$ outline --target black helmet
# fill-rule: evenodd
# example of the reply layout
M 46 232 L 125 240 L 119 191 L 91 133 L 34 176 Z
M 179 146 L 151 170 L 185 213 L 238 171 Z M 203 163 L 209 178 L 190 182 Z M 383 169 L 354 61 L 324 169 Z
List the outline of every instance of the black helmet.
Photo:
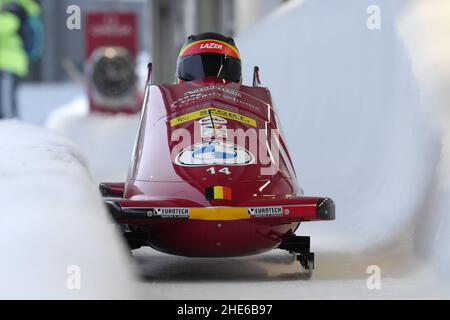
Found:
M 189 81 L 212 76 L 224 79 L 233 82 L 241 82 L 241 65 L 240 56 L 233 39 L 217 33 L 209 32 L 189 36 L 186 42 L 180 52 L 177 62 L 177 78 L 184 81 Z

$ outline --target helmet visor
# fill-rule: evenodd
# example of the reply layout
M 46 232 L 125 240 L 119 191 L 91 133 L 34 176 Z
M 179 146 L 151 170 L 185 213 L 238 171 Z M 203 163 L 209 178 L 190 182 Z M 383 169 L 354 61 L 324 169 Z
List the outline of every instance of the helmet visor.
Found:
M 186 81 L 190 81 L 207 77 L 213 76 L 234 82 L 240 82 L 241 78 L 241 64 L 240 60 L 226 55 L 214 53 L 204 53 L 200 54 L 196 54 L 178 58 L 177 69 L 177 75 L 179 79 Z

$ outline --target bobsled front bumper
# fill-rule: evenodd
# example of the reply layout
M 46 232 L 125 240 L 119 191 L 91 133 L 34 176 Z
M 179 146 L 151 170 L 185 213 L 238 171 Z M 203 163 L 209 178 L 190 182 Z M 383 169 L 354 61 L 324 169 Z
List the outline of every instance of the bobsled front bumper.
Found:
M 308 221 L 335 220 L 335 203 L 329 198 L 299 197 L 298 198 L 271 200 L 258 200 L 246 203 L 240 203 L 235 206 L 224 206 L 200 207 L 181 201 L 174 200 L 150 201 L 137 201 L 113 198 L 104 200 L 107 206 L 109 211 L 116 221 L 122 224 L 151 224 L 157 222 L 178 220 L 180 219 L 217 221 L 246 220 L 271 223 L 287 223 Z

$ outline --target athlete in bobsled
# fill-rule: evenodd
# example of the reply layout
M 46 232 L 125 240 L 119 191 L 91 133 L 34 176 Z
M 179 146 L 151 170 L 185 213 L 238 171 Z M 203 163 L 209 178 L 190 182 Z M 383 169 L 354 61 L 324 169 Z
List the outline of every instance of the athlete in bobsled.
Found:
M 240 54 L 232 38 L 213 32 L 189 36 L 178 57 L 176 74 L 178 79 L 176 84 L 152 85 L 150 79 L 147 85 L 140 123 L 127 179 L 124 183 L 101 183 L 100 189 L 111 214 L 123 228 L 125 237 L 132 249 L 147 246 L 171 254 L 202 257 L 227 257 L 257 254 L 276 248 L 283 249 L 295 254 L 302 267 L 311 272 L 314 267 L 314 255 L 310 250 L 310 237 L 294 235 L 301 222 L 323 220 L 335 220 L 335 209 L 333 201 L 326 197 L 305 197 L 297 182 L 296 174 L 283 137 L 279 132 L 279 125 L 268 89 L 260 86 L 258 67 L 255 67 L 253 86 L 242 85 Z
M 240 83 L 242 81 L 241 70 L 241 62 L 239 53 L 232 38 L 215 33 L 201 33 L 203 34 L 189 36 L 179 55 L 177 62 L 177 77 L 180 82 L 184 81 L 201 80 L 209 77 L 231 82 L 236 82 Z

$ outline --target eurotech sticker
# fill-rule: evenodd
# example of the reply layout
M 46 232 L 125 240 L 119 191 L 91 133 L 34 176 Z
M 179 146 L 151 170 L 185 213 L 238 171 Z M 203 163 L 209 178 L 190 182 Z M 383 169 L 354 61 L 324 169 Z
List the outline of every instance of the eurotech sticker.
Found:
M 254 162 L 255 158 L 249 151 L 235 144 L 230 143 L 218 140 L 214 140 L 210 141 L 206 141 L 200 142 L 182 150 L 175 158 L 175 164 L 183 166 L 195 166 L 218 165 L 234 165 L 239 166 L 251 164 Z
M 151 208 L 147 213 L 148 217 L 158 216 L 164 218 L 189 218 L 190 209 L 188 208 Z
M 256 127 L 256 120 L 242 115 L 240 114 L 225 110 L 214 108 L 207 108 L 195 111 L 194 111 L 172 119 L 170 121 L 170 125 L 173 127 L 181 124 L 186 122 L 210 116 L 216 116 L 240 122 L 251 126 Z
M 280 206 L 273 206 L 271 207 L 254 207 L 248 208 L 248 211 L 251 216 L 279 216 L 283 214 L 283 208 Z

